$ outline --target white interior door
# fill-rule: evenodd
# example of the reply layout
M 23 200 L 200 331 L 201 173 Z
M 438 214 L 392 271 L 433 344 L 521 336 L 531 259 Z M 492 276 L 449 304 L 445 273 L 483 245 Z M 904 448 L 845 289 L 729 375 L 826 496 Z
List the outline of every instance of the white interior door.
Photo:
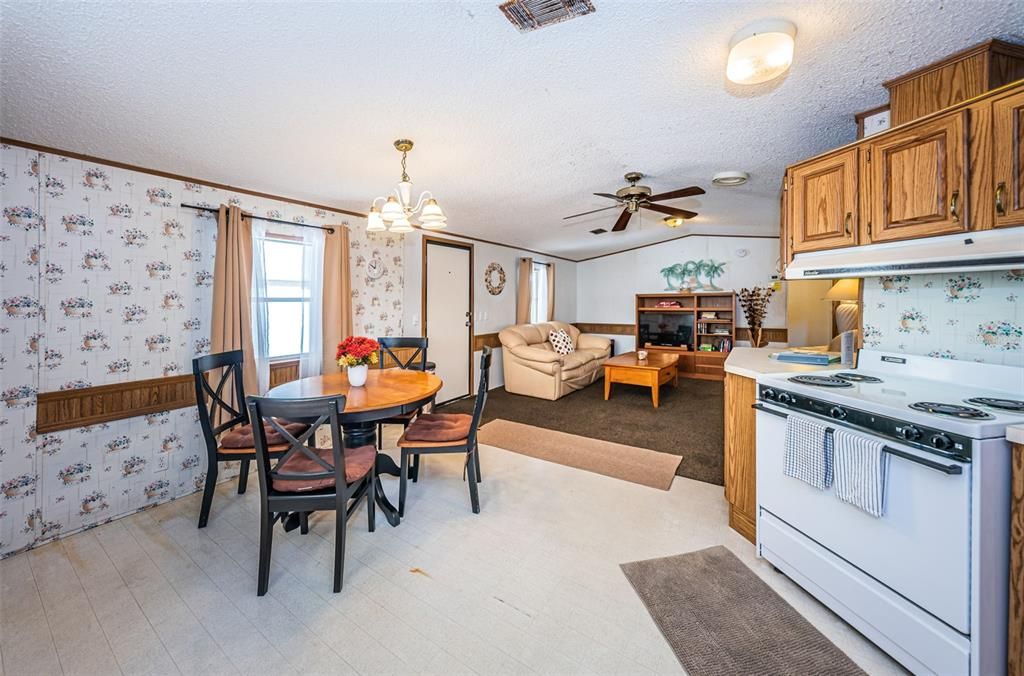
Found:
M 470 391 L 471 305 L 471 251 L 465 248 L 425 242 L 426 250 L 426 296 L 425 325 L 428 342 L 428 359 L 436 364 L 436 374 L 444 381 L 436 401 L 440 403 L 468 395 Z

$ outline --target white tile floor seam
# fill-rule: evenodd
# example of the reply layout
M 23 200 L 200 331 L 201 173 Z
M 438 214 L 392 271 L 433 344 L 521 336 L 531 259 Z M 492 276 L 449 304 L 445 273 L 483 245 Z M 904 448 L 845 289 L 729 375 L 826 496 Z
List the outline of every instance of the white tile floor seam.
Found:
M 317 674 L 680 674 L 683 669 L 618 567 L 623 562 L 682 553 L 717 544 L 725 545 L 869 673 L 899 673 L 891 660 L 798 587 L 755 556 L 752 545 L 728 528 L 722 488 L 678 477 L 670 491 L 661 491 L 483 446 L 482 453 L 481 515 L 472 515 L 460 457 L 425 457 L 419 483 L 410 483 L 406 516 L 399 528 L 391 528 L 378 512 L 376 533 L 368 533 L 364 507 L 354 513 L 348 525 L 344 591 L 331 593 L 334 516 L 314 514 L 309 535 L 275 529 L 269 594 L 255 596 L 258 543 L 258 483 L 253 476 L 246 495 L 236 495 L 234 482 L 219 485 L 208 528 L 196 529 L 199 494 L 149 509 L 0 562 L 0 676 L 43 673 L 138 674 L 300 673 Z M 397 503 L 397 481 L 387 476 L 384 490 Z M 397 427 L 385 434 L 389 449 L 397 436 Z

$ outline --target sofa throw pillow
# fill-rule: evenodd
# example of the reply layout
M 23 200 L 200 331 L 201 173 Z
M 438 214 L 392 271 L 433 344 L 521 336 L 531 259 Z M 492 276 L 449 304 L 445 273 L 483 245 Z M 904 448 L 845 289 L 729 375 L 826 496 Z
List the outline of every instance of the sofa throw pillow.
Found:
M 551 331 L 549 335 L 549 340 L 555 352 L 562 355 L 568 355 L 575 351 L 571 338 L 565 330 L 560 329 L 555 331 Z

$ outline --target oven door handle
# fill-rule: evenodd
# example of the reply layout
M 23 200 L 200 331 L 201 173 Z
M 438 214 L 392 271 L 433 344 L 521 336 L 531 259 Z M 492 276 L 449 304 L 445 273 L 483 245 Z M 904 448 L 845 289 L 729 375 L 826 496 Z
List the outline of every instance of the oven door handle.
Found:
M 948 475 L 958 475 L 962 474 L 963 470 L 961 466 L 954 464 L 945 464 L 925 458 L 894 448 L 887 446 L 883 446 L 882 451 L 891 455 L 897 456 L 915 463 Z M 788 418 L 788 414 L 783 412 L 772 409 L 758 403 L 754 403 L 751 407 L 758 411 L 771 414 L 783 418 Z M 830 434 L 834 432 L 834 428 L 830 427 L 826 427 L 826 432 Z

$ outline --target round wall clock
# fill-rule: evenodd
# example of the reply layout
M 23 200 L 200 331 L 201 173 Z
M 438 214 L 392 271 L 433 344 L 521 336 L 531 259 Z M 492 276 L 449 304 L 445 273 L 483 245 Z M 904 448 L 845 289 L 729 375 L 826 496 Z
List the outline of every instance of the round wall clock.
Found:
M 366 273 L 369 279 L 376 280 L 383 276 L 385 272 L 385 265 L 383 261 L 379 256 L 375 254 L 368 260 L 367 264 Z
M 506 282 L 506 276 L 505 272 L 500 264 L 496 262 L 491 262 L 485 270 L 484 279 L 487 290 L 490 294 L 496 296 L 502 293 Z

